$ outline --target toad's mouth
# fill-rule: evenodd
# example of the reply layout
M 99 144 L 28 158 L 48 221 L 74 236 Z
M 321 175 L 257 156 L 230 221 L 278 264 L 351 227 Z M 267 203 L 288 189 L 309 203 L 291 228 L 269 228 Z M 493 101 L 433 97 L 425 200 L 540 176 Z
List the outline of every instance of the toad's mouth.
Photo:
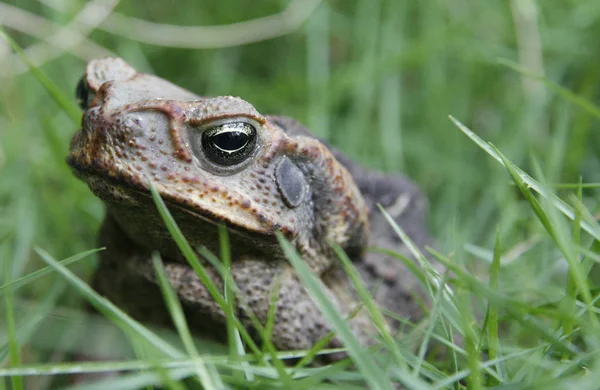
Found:
M 231 233 L 259 242 L 268 243 L 277 242 L 275 233 L 279 231 L 289 240 L 293 240 L 297 234 L 290 228 L 279 224 L 259 215 L 243 215 L 239 214 L 228 216 L 225 209 L 218 212 L 196 207 L 188 202 L 181 202 L 181 194 L 164 191 L 159 194 L 172 214 L 185 214 L 190 219 L 195 219 L 197 224 L 204 223 L 215 227 L 223 223 Z M 86 182 L 93 193 L 109 205 L 109 209 L 112 205 L 134 209 L 143 207 L 145 209 L 139 211 L 138 219 L 143 219 L 148 215 L 158 211 L 154 203 L 148 181 L 142 181 L 138 178 L 129 178 L 119 174 L 110 174 L 103 170 L 87 165 L 83 165 L 74 159 L 68 157 L 67 162 L 72 168 L 76 176 Z

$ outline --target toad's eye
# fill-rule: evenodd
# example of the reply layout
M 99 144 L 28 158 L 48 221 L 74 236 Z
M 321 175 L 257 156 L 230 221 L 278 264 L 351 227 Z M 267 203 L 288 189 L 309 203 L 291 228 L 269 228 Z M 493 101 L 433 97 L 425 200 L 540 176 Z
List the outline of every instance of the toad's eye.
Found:
M 76 88 L 76 98 L 79 105 L 85 111 L 94 97 L 94 93 L 92 92 L 84 76 L 79 82 Z
M 203 131 L 201 141 L 203 150 L 207 158 L 214 163 L 225 166 L 235 165 L 247 159 L 255 149 L 257 134 L 256 128 L 250 124 L 245 122 L 231 122 L 213 126 Z

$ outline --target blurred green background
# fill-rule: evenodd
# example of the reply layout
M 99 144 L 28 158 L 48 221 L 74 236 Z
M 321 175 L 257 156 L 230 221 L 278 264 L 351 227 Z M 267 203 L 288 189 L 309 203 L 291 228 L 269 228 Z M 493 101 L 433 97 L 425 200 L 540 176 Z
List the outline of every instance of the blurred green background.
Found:
M 87 59 L 112 53 L 121 56 L 141 70 L 157 74 L 202 95 L 238 95 L 253 103 L 263 113 L 291 115 L 368 167 L 407 174 L 423 188 L 431 202 L 430 227 L 441 240 L 447 233 L 484 244 L 497 224 L 509 231 L 520 216 L 504 207 L 513 192 L 506 184 L 504 171 L 457 130 L 446 117 L 450 113 L 526 168 L 534 155 L 552 180 L 576 182 L 581 173 L 585 181 L 600 181 L 598 122 L 585 112 L 547 90 L 544 85 L 498 63 L 502 59 L 513 61 L 594 101 L 597 95 L 600 5 L 594 1 L 491 1 L 468 2 L 377 0 L 353 1 L 243 1 L 85 2 L 48 0 L 0 3 L 0 21 L 12 37 L 39 61 L 41 69 L 71 98 Z M 16 228 L 18 204 L 26 203 L 27 217 L 35 220 L 31 241 L 60 257 L 93 246 L 94 232 L 102 216 L 101 205 L 70 174 L 64 162 L 75 126 L 3 43 L 0 95 L 1 144 L 0 189 L 3 218 L 0 233 Z M 181 26 L 205 26 L 237 23 L 272 15 L 282 15 L 275 24 L 261 26 L 266 35 L 285 35 L 255 43 L 239 44 L 240 38 L 253 39 L 252 33 L 232 34 L 233 27 L 206 30 L 195 40 L 193 35 L 176 29 L 162 34 L 150 25 L 143 31 L 122 16 Z M 150 33 L 195 47 L 167 47 L 138 42 L 123 35 L 132 33 L 152 41 Z M 225 44 L 231 47 L 203 48 Z
M 202 95 L 237 95 L 253 103 L 260 112 L 292 116 L 366 166 L 391 172 L 402 172 L 418 183 L 430 200 L 429 226 L 440 247 L 447 252 L 460 252 L 470 244 L 490 248 L 498 225 L 507 249 L 526 241 L 540 231 L 503 168 L 463 135 L 446 117 L 451 114 L 501 149 L 505 155 L 532 174 L 537 161 L 548 182 L 600 182 L 600 143 L 598 117 L 546 87 L 544 83 L 509 68 L 507 61 L 558 84 L 595 104 L 598 99 L 600 49 L 600 3 L 596 0 L 555 0 L 415 1 L 403 0 L 285 1 L 281 0 L 161 1 L 101 1 L 22 0 L 0 3 L 0 23 L 74 103 L 74 90 L 88 59 L 109 54 L 121 56 L 140 70 L 153 73 Z M 58 259 L 95 247 L 95 233 L 103 216 L 102 204 L 69 171 L 65 162 L 70 140 L 77 128 L 4 42 L 0 39 L 0 256 L 12 259 L 14 276 L 39 266 L 32 248 L 39 245 Z M 546 285 L 546 279 L 534 279 L 550 258 L 538 255 L 532 264 L 517 269 L 525 285 L 514 285 L 517 292 L 532 284 Z M 136 23 L 140 20 L 177 26 L 217 26 L 198 32 Z M 27 296 L 43 295 L 47 283 L 28 285 Z M 584 191 L 586 204 L 596 212 L 596 194 L 593 189 Z M 548 254 L 543 246 L 536 254 Z

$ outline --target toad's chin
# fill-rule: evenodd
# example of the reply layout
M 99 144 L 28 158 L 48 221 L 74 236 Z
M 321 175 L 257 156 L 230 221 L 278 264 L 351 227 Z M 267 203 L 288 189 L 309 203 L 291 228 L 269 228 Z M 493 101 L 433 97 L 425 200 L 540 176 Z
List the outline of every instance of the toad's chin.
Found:
M 163 221 L 148 189 L 137 187 L 127 181 L 74 167 L 76 175 L 86 182 L 93 193 L 105 202 L 108 212 L 118 224 L 123 232 L 137 245 L 146 249 L 159 251 L 162 255 L 172 258 L 180 258 L 179 251 L 176 244 Z M 224 223 L 230 233 L 231 249 L 237 256 L 241 256 L 255 253 L 268 253 L 270 257 L 278 257 L 281 250 L 275 235 L 275 231 L 282 231 L 287 238 L 293 242 L 295 235 L 274 227 L 270 229 L 252 230 L 234 223 L 215 214 L 203 213 L 172 201 L 167 197 L 163 197 L 166 205 L 180 230 L 191 245 L 196 248 L 203 246 L 216 253 L 220 252 L 219 244 L 220 240 L 218 225 Z

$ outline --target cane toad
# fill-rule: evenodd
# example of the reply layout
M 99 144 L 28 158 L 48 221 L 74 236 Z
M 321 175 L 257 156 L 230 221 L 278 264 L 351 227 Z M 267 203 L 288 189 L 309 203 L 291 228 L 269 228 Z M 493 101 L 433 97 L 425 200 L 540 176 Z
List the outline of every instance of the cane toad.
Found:
M 420 246 L 428 240 L 423 221 L 425 200 L 414 184 L 402 177 L 366 170 L 317 139 L 296 121 L 286 117 L 261 115 L 249 102 L 232 96 L 201 97 L 156 76 L 137 72 L 120 58 L 106 58 L 90 61 L 76 93 L 84 112 L 81 129 L 72 139 L 68 161 L 74 171 L 107 206 L 107 215 L 100 232 L 100 244 L 105 246 L 93 283 L 96 290 L 141 320 L 162 323 L 170 323 L 152 268 L 151 253 L 157 250 L 165 262 L 167 274 L 184 307 L 189 324 L 198 333 L 222 339 L 224 314 L 183 258 L 160 218 L 150 194 L 150 183 L 155 186 L 190 244 L 196 248 L 202 245 L 219 254 L 217 226 L 225 223 L 230 233 L 232 260 L 231 273 L 247 306 L 239 305 L 237 316 L 251 327 L 245 308 L 249 306 L 262 322 L 267 318 L 272 288 L 280 282 L 272 340 L 278 349 L 306 349 L 332 330 L 303 287 L 279 246 L 275 234 L 280 231 L 293 244 L 313 273 L 318 276 L 342 315 L 350 315 L 356 307 L 350 284 L 329 244 L 335 242 L 346 251 L 369 287 L 374 288 L 375 299 L 382 307 L 403 315 L 418 316 L 419 310 L 412 296 L 419 284 L 401 262 L 385 255 L 365 251 L 368 245 L 407 253 L 375 205 L 379 203 L 388 209 Z M 365 344 L 373 331 L 365 314 L 357 314 L 349 323 L 354 331 Z M 223 288 L 219 273 L 206 262 L 207 268 L 219 288 Z M 330 345 L 340 346 L 335 338 Z

